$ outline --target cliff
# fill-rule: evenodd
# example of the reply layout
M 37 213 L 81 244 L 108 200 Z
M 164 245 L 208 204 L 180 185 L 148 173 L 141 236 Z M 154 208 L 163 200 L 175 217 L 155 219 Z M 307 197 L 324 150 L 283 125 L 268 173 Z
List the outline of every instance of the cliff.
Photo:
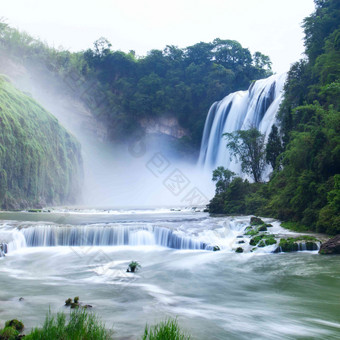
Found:
M 80 182 L 82 178 L 82 161 L 79 142 L 59 124 L 57 119 L 50 114 L 33 99 L 16 89 L 5 76 L 0 76 L 0 207 L 7 209 L 20 209 L 30 206 L 39 206 L 49 204 L 74 203 L 80 192 Z

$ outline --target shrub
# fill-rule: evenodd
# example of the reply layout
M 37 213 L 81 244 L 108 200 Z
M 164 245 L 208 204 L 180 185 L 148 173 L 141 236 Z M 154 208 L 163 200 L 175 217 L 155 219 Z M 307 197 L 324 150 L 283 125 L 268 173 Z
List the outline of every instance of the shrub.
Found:
M 148 325 L 146 325 L 143 337 L 143 340 L 189 340 L 190 336 L 184 334 L 180 329 L 178 324 L 177 319 L 169 319 L 156 325 L 152 327 L 148 327 Z

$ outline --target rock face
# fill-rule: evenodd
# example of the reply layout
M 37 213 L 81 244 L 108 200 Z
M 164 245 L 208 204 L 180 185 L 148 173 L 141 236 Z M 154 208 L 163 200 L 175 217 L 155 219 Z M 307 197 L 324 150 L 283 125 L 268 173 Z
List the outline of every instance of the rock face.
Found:
M 161 117 L 157 118 L 144 118 L 140 120 L 140 124 L 145 130 L 146 134 L 164 134 L 178 139 L 189 135 L 188 131 L 181 127 L 178 122 L 177 118 L 173 117 Z
M 322 254 L 340 254 L 340 234 L 337 235 L 326 242 L 322 244 L 319 253 Z

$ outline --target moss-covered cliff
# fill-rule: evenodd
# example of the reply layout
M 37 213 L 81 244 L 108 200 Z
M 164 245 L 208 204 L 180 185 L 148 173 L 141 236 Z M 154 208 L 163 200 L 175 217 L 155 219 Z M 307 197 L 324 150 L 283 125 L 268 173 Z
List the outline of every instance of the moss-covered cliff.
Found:
M 55 118 L 30 97 L 17 90 L 6 77 L 0 75 L 0 207 L 10 209 L 16 209 L 47 204 L 74 203 L 80 192 L 80 182 L 82 178 L 82 162 L 79 143 L 58 122 Z

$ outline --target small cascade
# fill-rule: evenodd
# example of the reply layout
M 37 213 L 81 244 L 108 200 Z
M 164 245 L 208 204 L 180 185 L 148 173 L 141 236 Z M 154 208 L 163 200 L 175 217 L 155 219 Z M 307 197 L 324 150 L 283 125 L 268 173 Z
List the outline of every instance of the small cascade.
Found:
M 8 245 L 5 243 L 0 243 L 0 257 L 4 257 L 5 255 L 8 251 Z
M 43 225 L 41 226 L 33 226 L 20 229 L 19 233 L 21 233 L 25 240 L 25 246 L 30 247 L 78 246 L 159 246 L 176 249 L 210 250 L 213 248 L 205 243 L 186 236 L 177 234 L 176 231 L 168 228 L 153 226 L 144 226 L 140 227 L 130 226 L 100 226 L 96 225 L 84 226 L 68 226 Z
M 218 166 L 223 166 L 239 174 L 241 173 L 239 164 L 230 159 L 230 155 L 226 147 L 226 141 L 222 135 L 227 132 L 231 132 L 239 130 L 244 130 L 255 127 L 261 131 L 267 138 L 276 119 L 276 115 L 283 96 L 283 86 L 286 78 L 286 74 L 274 75 L 268 78 L 254 82 L 247 91 L 241 91 L 230 94 L 220 101 L 213 104 L 208 113 L 205 124 L 202 140 L 198 164 L 203 169 L 210 172 Z

